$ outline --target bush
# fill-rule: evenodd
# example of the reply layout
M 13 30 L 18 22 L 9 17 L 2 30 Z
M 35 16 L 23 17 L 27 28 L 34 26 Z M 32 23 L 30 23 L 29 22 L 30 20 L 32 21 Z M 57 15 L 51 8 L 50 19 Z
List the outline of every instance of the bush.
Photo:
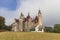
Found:
M 53 28 L 51 27 L 45 27 L 44 30 L 46 32 L 53 32 Z
M 60 24 L 55 24 L 54 27 L 54 32 L 56 33 L 60 33 Z

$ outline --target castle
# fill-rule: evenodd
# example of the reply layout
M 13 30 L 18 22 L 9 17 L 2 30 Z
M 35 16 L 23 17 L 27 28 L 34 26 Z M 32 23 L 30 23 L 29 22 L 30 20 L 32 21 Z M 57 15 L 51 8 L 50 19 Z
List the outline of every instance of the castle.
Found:
M 38 16 L 34 17 L 36 18 L 31 18 L 31 17 L 28 12 L 28 16 L 25 18 L 22 12 L 19 19 L 15 19 L 15 21 L 12 25 L 11 24 L 12 28 L 11 30 L 15 32 L 19 31 L 20 32 L 24 31 L 25 32 L 33 31 L 38 32 L 44 32 L 44 29 L 42 23 L 42 14 L 40 10 L 38 12 Z

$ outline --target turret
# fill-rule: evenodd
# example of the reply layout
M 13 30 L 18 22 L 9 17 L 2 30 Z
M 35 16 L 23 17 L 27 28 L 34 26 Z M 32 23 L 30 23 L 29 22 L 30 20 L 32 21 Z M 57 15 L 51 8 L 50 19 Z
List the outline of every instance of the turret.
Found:
M 42 23 L 42 14 L 40 10 L 38 12 L 38 24 L 35 29 L 36 32 L 44 32 L 43 26 Z
M 42 14 L 40 10 L 38 12 L 38 25 L 42 25 Z
M 23 19 L 24 17 L 23 13 L 21 11 L 20 19 Z
M 41 11 L 39 9 L 38 14 L 41 14 Z
M 31 19 L 30 15 L 28 11 L 27 21 L 32 21 L 32 17 Z
M 23 31 L 23 28 L 24 16 L 22 12 L 21 13 L 19 20 L 19 31 Z

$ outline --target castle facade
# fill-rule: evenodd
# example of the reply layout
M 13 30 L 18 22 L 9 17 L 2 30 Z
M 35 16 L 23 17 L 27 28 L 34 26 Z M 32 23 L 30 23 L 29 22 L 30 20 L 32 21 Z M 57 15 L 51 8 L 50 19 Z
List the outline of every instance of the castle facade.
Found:
M 42 23 L 42 14 L 40 10 L 38 12 L 38 16 L 34 17 L 36 18 L 31 18 L 31 17 L 28 12 L 28 16 L 25 18 L 22 12 L 19 19 L 15 19 L 15 21 L 12 25 L 11 24 L 12 28 L 11 30 L 15 32 L 19 31 L 20 32 L 24 31 L 25 32 L 33 31 L 38 32 L 44 32 L 44 29 Z

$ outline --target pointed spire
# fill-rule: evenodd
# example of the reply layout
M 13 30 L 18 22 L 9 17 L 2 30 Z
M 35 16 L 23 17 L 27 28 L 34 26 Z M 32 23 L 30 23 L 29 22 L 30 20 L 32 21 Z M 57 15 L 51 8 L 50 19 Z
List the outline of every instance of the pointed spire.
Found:
M 28 15 L 27 18 L 30 18 L 30 15 L 28 11 Z
M 21 16 L 24 16 L 22 12 L 21 11 Z
M 38 17 L 36 15 L 35 19 L 35 23 L 39 22 L 38 21 Z
M 27 20 L 31 18 L 29 12 L 28 13 Z
M 20 18 L 24 18 L 24 16 L 22 12 L 21 11 Z
M 30 16 L 29 12 L 28 11 L 28 16 Z
M 39 9 L 38 14 L 41 14 L 41 10 L 40 11 Z

